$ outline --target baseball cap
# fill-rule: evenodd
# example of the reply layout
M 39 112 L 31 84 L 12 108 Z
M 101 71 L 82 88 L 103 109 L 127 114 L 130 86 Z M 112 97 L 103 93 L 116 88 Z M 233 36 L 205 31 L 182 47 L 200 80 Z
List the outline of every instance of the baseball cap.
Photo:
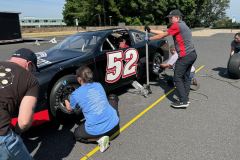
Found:
M 180 16 L 180 17 L 184 15 L 179 11 L 181 10 L 176 9 L 174 10 L 172 10 L 169 14 L 168 16 L 167 14 L 167 17 Z
M 36 71 L 40 71 L 39 70 L 37 66 L 37 57 L 35 53 L 31 50 L 26 48 L 22 48 L 20 49 L 19 49 L 16 51 L 15 52 L 12 56 L 12 57 L 16 57 L 24 59 L 28 61 L 31 61 L 34 66 L 35 66 L 36 70 Z

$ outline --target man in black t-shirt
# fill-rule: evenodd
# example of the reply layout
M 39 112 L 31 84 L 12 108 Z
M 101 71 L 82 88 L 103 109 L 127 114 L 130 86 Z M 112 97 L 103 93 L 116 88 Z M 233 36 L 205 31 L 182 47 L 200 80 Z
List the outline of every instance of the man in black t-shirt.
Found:
M 231 43 L 231 50 L 230 54 L 231 56 L 235 53 L 240 53 L 240 32 L 239 32 L 235 34 L 234 39 Z
M 37 68 L 37 57 L 32 51 L 28 49 L 23 48 L 16 51 L 12 56 L 9 61 L 4 61 L 0 62 L 0 159 L 3 160 L 11 159 L 14 160 L 28 160 L 32 158 L 18 134 L 20 134 L 26 130 L 31 126 L 35 106 L 37 101 L 39 85 L 37 80 L 31 72 L 32 71 Z M 18 122 L 15 127 L 13 131 L 10 127 L 11 120 L 14 116 L 18 116 Z

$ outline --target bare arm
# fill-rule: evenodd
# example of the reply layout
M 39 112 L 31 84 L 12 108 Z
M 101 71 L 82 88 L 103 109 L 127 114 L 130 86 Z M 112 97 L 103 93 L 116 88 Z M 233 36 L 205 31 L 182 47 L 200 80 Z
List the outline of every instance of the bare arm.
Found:
M 150 31 L 152 32 L 150 33 L 161 34 L 165 32 L 161 30 L 157 30 L 151 29 Z
M 159 30 L 151 30 L 151 32 L 156 34 L 158 34 L 149 38 L 151 40 L 155 40 L 163 38 L 169 35 L 168 32 L 166 32 Z
M 31 125 L 33 118 L 34 111 L 37 100 L 37 98 L 33 96 L 24 96 L 21 102 L 19 110 L 18 121 L 18 125 L 22 132 L 28 129 Z
M 234 50 L 231 46 L 230 56 L 232 56 L 234 54 Z
M 230 48 L 231 46 L 230 55 L 231 57 L 234 53 L 236 45 L 236 42 L 233 40 L 231 43 Z
M 165 63 L 159 65 L 161 66 L 159 67 L 164 68 L 172 68 L 172 65 Z
M 70 112 L 72 111 L 72 109 L 70 105 L 70 102 L 67 100 L 65 100 L 65 105 L 67 110 Z

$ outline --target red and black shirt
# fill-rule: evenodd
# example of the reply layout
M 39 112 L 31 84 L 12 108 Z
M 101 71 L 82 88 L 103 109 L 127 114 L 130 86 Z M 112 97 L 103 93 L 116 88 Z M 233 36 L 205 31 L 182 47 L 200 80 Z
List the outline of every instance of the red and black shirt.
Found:
M 187 25 L 182 21 L 178 21 L 180 22 L 173 23 L 168 30 L 167 29 L 168 34 L 173 36 L 173 38 L 177 53 L 179 54 L 179 57 L 183 57 L 187 55 L 193 51 L 195 50 L 192 41 L 192 36 L 191 31 Z

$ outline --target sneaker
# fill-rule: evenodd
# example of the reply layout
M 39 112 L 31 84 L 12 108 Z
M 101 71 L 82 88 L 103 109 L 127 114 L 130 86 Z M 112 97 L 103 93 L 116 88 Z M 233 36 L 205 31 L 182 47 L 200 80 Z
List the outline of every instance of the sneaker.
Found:
M 116 109 L 118 108 L 118 104 L 119 100 L 118 96 L 114 94 L 110 94 L 108 97 L 108 100 L 109 102 L 112 106 L 113 107 Z
M 189 103 L 177 102 L 173 103 L 170 105 L 174 108 L 185 108 L 189 106 Z
M 179 98 L 174 95 L 173 98 L 177 100 L 179 104 Z M 188 104 L 192 103 L 188 100 L 187 103 Z
M 109 147 L 109 136 L 104 136 L 100 138 L 97 142 L 99 146 L 101 152 L 102 152 L 106 151 Z
M 196 85 L 197 87 L 197 82 L 196 78 L 193 78 L 191 83 L 192 85 Z

